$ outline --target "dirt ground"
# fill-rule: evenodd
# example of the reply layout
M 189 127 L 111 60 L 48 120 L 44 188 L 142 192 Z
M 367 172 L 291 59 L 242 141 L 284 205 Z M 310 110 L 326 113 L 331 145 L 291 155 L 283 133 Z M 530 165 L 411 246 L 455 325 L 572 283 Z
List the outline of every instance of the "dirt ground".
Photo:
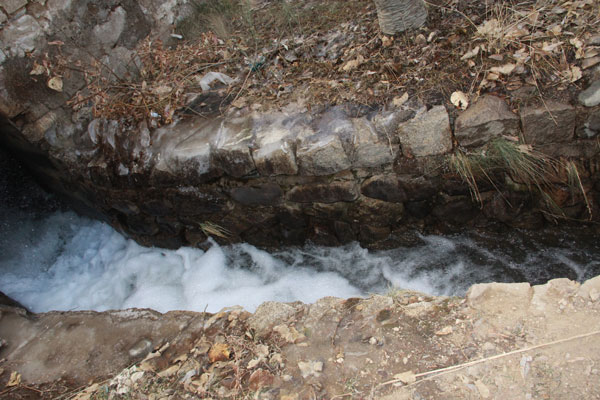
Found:
M 553 280 L 545 285 L 532 287 L 527 284 L 479 284 L 472 287 L 465 298 L 428 297 L 418 293 L 401 291 L 362 299 L 323 298 L 314 304 L 264 302 L 253 315 L 236 307 L 214 314 L 173 312 L 162 315 L 148 310 L 52 313 L 29 316 L 4 306 L 0 323 L 0 336 L 6 341 L 2 350 L 0 399 L 58 398 L 63 399 L 181 399 L 186 398 L 287 399 L 600 399 L 599 371 L 600 352 L 600 276 L 581 284 L 564 279 Z
M 115 83 L 114 73 L 101 64 L 83 65 L 89 85 L 71 101 L 77 109 L 89 103 L 97 116 L 134 122 L 147 119 L 152 125 L 167 124 L 180 115 L 211 115 L 239 110 L 265 111 L 299 103 L 310 109 L 352 104 L 357 115 L 387 104 L 399 105 L 409 98 L 426 106 L 443 104 L 450 110 L 456 108 L 451 96 L 458 91 L 472 104 L 483 93 L 492 93 L 507 100 L 515 108 L 552 99 L 576 103 L 575 95 L 597 78 L 600 63 L 599 6 L 597 1 L 532 0 L 514 1 L 433 0 L 426 2 L 429 15 L 426 24 L 420 29 L 391 36 L 381 35 L 374 2 L 370 0 L 303 0 L 297 1 L 263 0 L 250 2 L 206 0 L 191 3 L 188 15 L 179 23 L 170 37 L 162 41 L 151 37 L 139 44 L 125 74 Z M 36 63 L 45 65 L 49 75 L 63 75 L 74 62 L 65 50 Z

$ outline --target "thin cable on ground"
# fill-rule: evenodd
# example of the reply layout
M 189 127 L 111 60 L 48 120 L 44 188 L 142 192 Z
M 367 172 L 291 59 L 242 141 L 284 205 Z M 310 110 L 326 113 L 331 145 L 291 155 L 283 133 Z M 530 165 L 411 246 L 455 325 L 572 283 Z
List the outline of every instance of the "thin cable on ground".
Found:
M 493 360 L 502 358 L 521 353 L 570 341 L 584 338 L 600 334 L 600 330 L 584 334 L 574 336 L 567 338 L 541 344 L 489 357 L 465 363 L 430 371 L 417 374 L 414 375 L 415 378 L 425 377 L 426 376 L 436 374 L 434 376 L 419 380 L 405 385 L 405 387 L 414 385 L 426 380 L 453 372 L 474 365 Z M 400 379 L 393 379 L 379 385 L 379 387 L 401 382 L 403 381 Z

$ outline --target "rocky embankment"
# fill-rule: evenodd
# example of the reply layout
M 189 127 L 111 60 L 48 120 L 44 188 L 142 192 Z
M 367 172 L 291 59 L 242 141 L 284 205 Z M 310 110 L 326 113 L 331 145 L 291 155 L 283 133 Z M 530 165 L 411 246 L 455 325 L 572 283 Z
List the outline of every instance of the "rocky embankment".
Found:
M 189 100 L 204 105 L 200 115 L 181 111 L 170 116 L 171 123 L 155 119 L 152 112 L 147 120 L 132 125 L 121 119 L 94 118 L 89 98 L 90 65 L 110 65 L 112 75 L 96 77 L 108 81 L 131 74 L 131 65 L 140 54 L 136 46 L 148 35 L 174 41 L 169 33 L 190 10 L 174 0 L 167 3 L 150 1 L 112 1 L 98 6 L 88 2 L 55 1 L 45 2 L 12 1 L 3 9 L 0 31 L 0 107 L 2 142 L 29 165 L 48 187 L 87 207 L 142 244 L 166 247 L 197 246 L 210 235 L 224 242 L 245 241 L 262 247 L 311 242 L 333 246 L 356 240 L 371 248 L 391 247 L 403 243 L 407 226 L 438 231 L 459 227 L 491 227 L 497 225 L 533 228 L 558 221 L 595 221 L 600 214 L 597 210 L 599 107 L 598 70 L 585 70 L 586 84 L 574 100 L 510 97 L 495 93 L 480 96 L 465 112 L 457 110 L 450 102 L 427 104 L 411 96 L 375 106 L 346 103 L 331 107 L 301 101 L 271 109 L 235 104 L 220 112 L 210 105 L 225 101 L 221 82 L 230 82 L 218 74 Z M 581 45 L 593 50 L 598 38 L 590 34 Z M 492 148 L 499 143 L 508 143 L 508 153 L 496 150 Z M 62 60 L 60 76 L 54 61 Z
M 7 0 L 0 7 L 0 142 L 29 166 L 44 185 L 92 211 L 143 244 L 170 247 L 202 244 L 209 234 L 225 242 L 241 240 L 263 246 L 305 243 L 335 245 L 356 240 L 373 249 L 402 244 L 407 226 L 439 231 L 452 228 L 508 226 L 534 228 L 556 221 L 593 224 L 598 221 L 600 74 L 597 64 L 598 29 L 554 43 L 542 43 L 529 55 L 512 48 L 510 70 L 526 71 L 567 41 L 574 47 L 562 54 L 569 75 L 556 78 L 545 70 L 552 87 L 568 82 L 561 97 L 545 98 L 530 75 L 512 81 L 506 66 L 497 65 L 466 110 L 456 108 L 447 96 L 427 96 L 412 89 L 387 103 L 365 104 L 349 100 L 330 106 L 303 100 L 272 108 L 235 101 L 263 60 L 249 60 L 247 71 L 235 77 L 241 88 L 236 96 L 226 92 L 229 80 L 219 75 L 177 109 L 148 109 L 148 119 L 134 124 L 126 118 L 97 117 L 91 98 L 107 93 L 90 92 L 100 80 L 113 89 L 135 72 L 143 38 L 163 39 L 165 46 L 176 46 L 175 27 L 191 14 L 185 0 L 135 1 Z M 29 314 L 14 304 L 1 307 L 0 398 L 154 399 L 215 398 L 315 399 L 320 398 L 551 398 L 587 399 L 598 397 L 600 281 L 596 278 L 580 284 L 562 278 L 534 288 L 527 284 L 484 284 L 473 286 L 465 298 L 434 298 L 404 291 L 365 299 L 323 299 L 312 305 L 265 303 L 253 314 L 234 308 L 215 314 L 139 310 Z M 344 75 L 338 80 L 310 80 L 309 90 L 327 86 L 333 92 L 361 86 L 349 78 L 366 58 L 344 47 L 344 39 L 365 31 L 358 25 L 351 34 L 321 35 L 314 43 L 322 58 L 342 57 L 334 67 Z M 463 34 L 445 31 L 440 28 L 399 40 L 375 35 L 360 48 L 377 43 L 376 53 L 414 42 L 421 52 L 414 56 L 418 66 L 436 47 L 444 51 L 429 58 L 439 66 Z M 537 19 L 511 33 L 527 43 L 564 34 L 560 23 L 549 34 L 528 35 L 542 25 Z M 550 8 L 562 21 L 595 10 L 593 2 L 569 2 L 569 11 L 552 3 Z M 497 34 L 499 19 L 481 14 L 476 35 Z M 391 58 L 385 66 L 395 74 L 411 67 Z M 291 65 L 301 57 L 287 52 L 276 59 Z M 580 67 L 569 63 L 587 56 Z M 495 90 L 503 79 L 507 90 Z M 277 93 L 291 91 L 283 84 Z M 502 60 L 504 54 L 488 54 Z
M 600 277 L 581 284 L 561 278 L 533 288 L 528 284 L 479 284 L 472 287 L 464 298 L 430 297 L 419 293 L 402 291 L 363 299 L 324 298 L 314 304 L 266 302 L 252 314 L 235 307 L 213 314 L 182 312 L 157 313 L 149 310 L 128 310 L 102 312 L 58 312 L 30 315 L 15 307 L 3 306 L 0 326 L 2 383 L 6 385 L 0 393 L 0 398 L 123 399 L 239 398 L 276 399 L 388 398 L 397 399 L 421 397 L 430 399 L 513 398 L 591 399 L 600 396 L 598 385 L 600 356 Z

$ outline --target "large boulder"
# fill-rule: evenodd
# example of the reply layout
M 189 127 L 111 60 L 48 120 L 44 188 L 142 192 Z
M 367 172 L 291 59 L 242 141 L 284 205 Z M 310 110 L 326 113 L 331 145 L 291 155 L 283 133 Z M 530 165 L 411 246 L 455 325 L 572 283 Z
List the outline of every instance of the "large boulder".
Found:
M 444 154 L 452 150 L 452 144 L 451 131 L 448 114 L 444 106 L 441 105 L 432 107 L 429 111 L 422 110 L 413 119 L 401 125 L 399 129 L 399 136 L 403 154 L 407 157 L 415 156 L 420 157 Z
M 455 137 L 460 145 L 466 147 L 475 147 L 484 145 L 494 138 L 504 135 L 517 135 L 519 128 L 519 118 L 511 111 L 506 103 L 501 99 L 495 96 L 490 95 L 486 95 L 481 98 L 458 117 L 455 124 Z

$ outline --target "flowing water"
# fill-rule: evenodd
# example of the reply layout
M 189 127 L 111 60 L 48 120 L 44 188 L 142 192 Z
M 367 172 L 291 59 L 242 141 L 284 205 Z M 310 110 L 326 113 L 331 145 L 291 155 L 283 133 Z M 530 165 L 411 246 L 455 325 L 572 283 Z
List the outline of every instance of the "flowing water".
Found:
M 271 254 L 247 244 L 224 246 L 214 244 L 206 251 L 184 247 L 176 251 L 157 248 L 144 248 L 125 238 L 106 224 L 76 215 L 40 189 L 10 157 L 0 151 L 0 290 L 36 312 L 55 310 L 99 310 L 145 307 L 163 311 L 179 309 L 215 312 L 226 306 L 241 305 L 250 311 L 267 300 L 312 302 L 324 296 L 351 297 L 385 292 L 395 289 L 410 289 L 436 295 L 462 295 L 473 283 L 494 281 L 543 283 L 552 278 L 565 277 L 581 281 L 600 274 L 600 245 L 587 230 L 512 232 L 508 234 L 484 234 L 472 232 L 451 236 L 420 236 L 414 246 L 385 251 L 369 251 L 356 244 L 333 248 L 308 245 L 300 248 L 284 248 Z
M 285 248 L 271 254 L 247 244 L 224 246 L 213 244 L 207 251 L 182 247 L 176 251 L 157 248 L 144 248 L 125 238 L 106 224 L 78 216 L 72 212 L 61 212 L 29 214 L 14 209 L 6 212 L 0 224 L 0 290 L 36 312 L 55 310 L 100 310 L 145 307 L 163 312 L 173 310 L 217 311 L 226 306 L 241 305 L 251 311 L 267 300 L 313 302 L 323 296 L 349 297 L 386 292 L 395 288 L 416 290 L 433 295 L 462 295 L 473 283 L 497 281 L 503 282 L 526 281 L 539 284 L 556 277 L 583 280 L 600 274 L 600 249 L 597 243 L 583 231 L 573 230 L 559 233 L 548 231 L 528 232 L 514 231 L 509 235 L 478 234 L 474 232 L 451 236 L 419 236 L 420 242 L 414 246 L 384 251 L 369 251 L 356 244 L 333 248 L 308 245 L 300 248 Z

